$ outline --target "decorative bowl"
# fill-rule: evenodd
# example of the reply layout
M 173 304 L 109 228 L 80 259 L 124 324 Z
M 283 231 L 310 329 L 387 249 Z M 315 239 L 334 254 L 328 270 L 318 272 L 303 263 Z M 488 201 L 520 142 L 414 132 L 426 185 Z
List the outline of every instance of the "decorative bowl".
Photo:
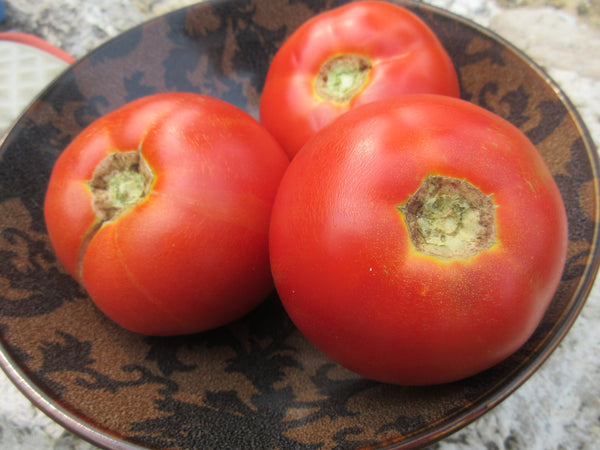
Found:
M 568 259 L 560 285 L 537 331 L 519 351 L 489 370 L 455 383 L 424 387 L 391 386 L 364 379 L 336 365 L 310 344 L 290 322 L 274 293 L 253 312 L 226 327 L 190 336 L 163 338 L 140 336 L 118 327 L 97 310 L 82 288 L 65 273 L 51 248 L 43 220 L 43 197 L 54 161 L 67 144 L 91 121 L 135 98 L 163 91 L 193 91 L 225 99 L 258 117 L 258 104 L 268 65 L 277 48 L 293 30 L 312 15 L 345 1 L 279 0 L 213 0 L 183 8 L 131 29 L 88 54 L 63 72 L 22 115 L 5 138 L 0 149 L 0 366 L 31 401 L 63 426 L 102 448 L 342 448 L 386 448 L 417 447 L 436 442 L 482 415 L 517 389 L 548 357 L 568 331 L 583 306 L 598 268 L 599 163 L 591 138 L 573 106 L 549 77 L 522 53 L 496 35 L 460 17 L 421 3 L 401 1 L 431 25 L 451 56 L 460 76 L 462 97 L 499 114 L 518 126 L 534 143 L 552 171 L 568 209 L 569 235 Z

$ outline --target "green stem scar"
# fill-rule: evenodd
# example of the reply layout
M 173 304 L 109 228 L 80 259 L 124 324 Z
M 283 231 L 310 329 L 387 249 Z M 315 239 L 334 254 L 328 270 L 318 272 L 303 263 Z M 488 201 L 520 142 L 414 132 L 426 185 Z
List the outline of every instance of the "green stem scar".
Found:
M 114 219 L 144 200 L 148 194 L 154 178 L 152 171 L 142 156 L 139 151 L 117 151 L 111 153 L 96 167 L 92 179 L 88 182 L 93 198 L 93 209 L 101 223 Z
M 465 180 L 436 175 L 429 175 L 405 203 L 397 207 L 402 214 L 408 229 L 410 238 L 416 250 L 424 254 L 445 259 L 468 259 L 493 246 L 496 241 L 495 212 L 495 204 L 491 196 L 485 195 L 481 190 Z
M 113 204 L 115 208 L 126 208 L 135 205 L 139 199 L 143 197 L 144 189 L 144 178 L 140 173 L 128 169 L 127 171 L 118 173 L 110 179 L 107 189 L 109 201 Z
M 79 278 L 83 280 L 83 262 L 88 247 L 96 234 L 106 222 L 114 221 L 121 215 L 146 199 L 154 182 L 154 174 L 139 150 L 131 151 L 115 151 L 107 155 L 96 167 L 91 178 L 87 183 L 92 195 L 92 208 L 98 220 L 86 233 L 79 248 L 78 261 L 78 268 Z
M 368 79 L 371 69 L 371 61 L 367 58 L 363 56 L 355 54 L 346 54 L 328 59 L 322 66 L 314 82 L 315 92 L 321 99 L 335 103 L 343 104 L 349 102 L 356 94 L 362 90 Z

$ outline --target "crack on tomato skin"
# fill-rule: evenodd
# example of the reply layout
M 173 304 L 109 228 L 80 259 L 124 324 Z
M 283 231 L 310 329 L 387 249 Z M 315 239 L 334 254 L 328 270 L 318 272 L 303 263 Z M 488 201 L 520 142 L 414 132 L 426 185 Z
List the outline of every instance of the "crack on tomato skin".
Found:
M 333 103 L 344 104 L 350 102 L 364 87 L 368 81 L 372 66 L 372 61 L 367 57 L 361 55 L 348 53 L 332 57 L 323 63 L 314 81 L 314 87 L 315 93 L 319 98 Z
M 398 205 L 397 209 L 401 212 L 409 232 L 409 238 L 417 251 L 426 255 L 449 260 L 467 259 L 493 247 L 496 242 L 495 204 L 492 195 L 486 195 L 478 188 L 467 181 L 451 177 L 429 174 L 404 204 Z
M 105 223 L 114 221 L 120 216 L 148 198 L 151 192 L 155 177 L 153 171 L 141 154 L 141 144 L 137 150 L 115 151 L 109 153 L 96 167 L 91 179 L 86 182 L 87 186 L 90 191 L 92 207 L 97 219 L 83 237 L 78 253 L 77 268 L 78 278 L 82 280 L 83 261 L 87 250 L 93 238 Z
M 173 322 L 184 326 L 186 318 L 175 315 L 171 309 L 163 302 L 158 299 L 148 291 L 133 273 L 130 268 L 118 242 L 119 242 L 119 229 L 115 228 L 111 233 L 112 246 L 115 250 L 114 255 L 126 278 L 134 289 L 138 291 L 147 303 L 151 304 L 167 318 Z M 84 260 L 88 249 L 93 239 L 101 228 L 105 225 L 114 221 L 97 221 L 90 229 L 84 238 L 81 245 L 78 260 L 78 272 L 79 280 L 85 288 L 83 273 Z M 150 196 L 155 194 L 150 192 Z
M 87 232 L 83 237 L 81 245 L 79 249 L 77 261 L 77 273 L 79 281 L 82 282 L 83 280 L 83 262 L 88 248 L 93 238 L 102 226 L 104 222 L 96 221 L 90 228 Z

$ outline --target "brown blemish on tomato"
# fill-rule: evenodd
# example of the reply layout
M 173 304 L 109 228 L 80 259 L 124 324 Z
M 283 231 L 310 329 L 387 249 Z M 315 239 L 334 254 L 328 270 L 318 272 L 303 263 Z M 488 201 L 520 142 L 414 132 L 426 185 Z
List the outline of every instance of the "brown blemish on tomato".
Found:
M 486 195 L 477 187 L 465 180 L 437 175 L 429 175 L 405 203 L 397 207 L 402 214 L 408 229 L 410 238 L 416 250 L 427 255 L 449 260 L 470 258 L 493 246 L 496 241 L 495 204 L 491 195 Z

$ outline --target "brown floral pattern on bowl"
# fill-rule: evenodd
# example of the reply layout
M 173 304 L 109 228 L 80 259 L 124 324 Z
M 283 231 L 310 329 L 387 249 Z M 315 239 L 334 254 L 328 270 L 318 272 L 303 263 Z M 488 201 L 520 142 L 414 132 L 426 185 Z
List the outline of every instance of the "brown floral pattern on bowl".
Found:
M 130 30 L 96 50 L 70 67 L 34 102 L 3 141 L 0 157 L 0 363 L 22 391 L 55 420 L 97 445 L 112 448 L 281 448 L 310 449 L 391 448 L 423 445 L 438 440 L 480 416 L 511 393 L 533 373 L 563 338 L 584 304 L 598 267 L 598 160 L 591 139 L 571 104 L 539 68 L 497 36 L 449 13 L 418 3 L 401 2 L 422 17 L 434 29 L 453 59 L 460 76 L 462 97 L 496 112 L 522 129 L 537 147 L 551 169 L 567 206 L 570 240 L 564 277 L 547 313 L 532 338 L 508 360 L 476 376 L 450 384 L 427 387 L 391 386 L 360 378 L 327 359 L 300 335 L 284 312 L 275 294 L 249 315 L 231 325 L 196 335 L 172 338 L 147 337 L 127 332 L 105 318 L 57 262 L 45 230 L 42 207 L 48 178 L 58 154 L 89 122 L 135 98 L 162 91 L 190 91 L 220 97 L 257 116 L 260 93 L 270 60 L 282 41 L 308 17 L 344 1 L 288 0 L 214 0 L 184 8 Z

